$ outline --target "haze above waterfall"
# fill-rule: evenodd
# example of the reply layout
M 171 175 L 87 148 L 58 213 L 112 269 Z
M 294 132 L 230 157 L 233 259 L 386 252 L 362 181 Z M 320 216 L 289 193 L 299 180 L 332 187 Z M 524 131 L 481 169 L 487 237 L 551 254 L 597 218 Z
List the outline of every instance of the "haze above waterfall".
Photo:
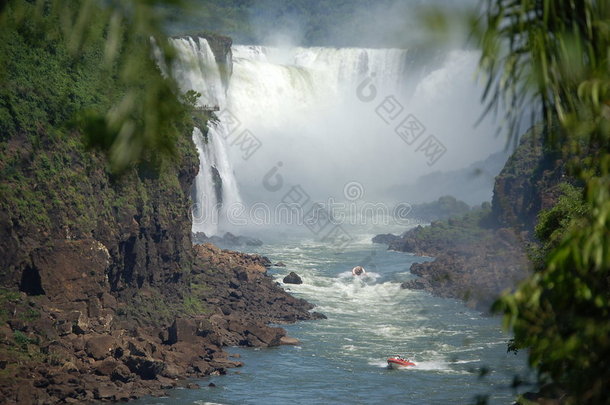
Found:
M 239 159 L 239 149 L 231 148 L 230 153 L 241 189 L 254 201 L 267 201 L 267 196 L 259 194 L 262 176 L 278 162 L 283 162 L 282 171 L 290 183 L 304 185 L 316 199 L 341 198 L 344 185 L 350 182 L 361 183 L 371 199 L 389 186 L 411 181 L 433 170 L 450 170 L 462 168 L 502 148 L 504 141 L 493 138 L 494 125 L 488 122 L 475 129 L 474 124 L 481 112 L 473 77 L 478 55 L 469 51 L 454 51 L 445 56 L 436 69 L 426 73 L 410 68 L 413 64 L 408 50 L 307 48 L 281 49 L 234 46 L 234 71 L 228 93 L 227 107 L 264 145 L 249 160 Z M 409 145 L 395 132 L 397 125 L 411 113 L 425 126 L 425 135 L 432 134 L 447 148 L 446 153 L 431 166 L 425 154 L 417 151 L 417 144 Z M 358 86 L 372 74 L 378 96 L 368 103 L 358 98 Z M 385 112 L 384 101 L 393 96 L 397 102 L 394 121 Z
M 331 199 L 342 201 L 346 184 L 357 183 L 361 189 L 361 200 L 381 203 L 388 187 L 415 181 L 420 176 L 431 172 L 460 169 L 502 148 L 503 140 L 492 137 L 496 124 L 487 121 L 475 128 L 474 124 L 481 113 L 474 76 L 478 54 L 467 50 L 457 50 L 441 55 L 432 66 L 418 65 L 417 56 L 408 50 L 393 49 L 270 47 L 236 45 L 232 46 L 232 74 L 227 89 L 223 87 L 220 71 L 205 39 L 175 39 L 185 63 L 178 76 L 184 90 L 195 89 L 202 94 L 200 105 L 217 105 L 222 109 L 220 123 L 213 125 L 209 147 L 197 141 L 201 152 L 214 150 L 216 155 L 201 160 L 209 163 L 200 170 L 210 172 L 212 160 L 223 181 L 223 196 L 214 202 L 244 202 L 248 206 L 258 203 L 277 205 L 283 194 L 271 192 L 263 186 L 264 179 L 274 170 L 288 186 L 300 185 L 312 199 L 323 201 Z M 398 129 L 410 116 L 422 125 L 420 137 L 415 143 L 401 136 Z M 246 156 L 236 139 L 245 131 L 260 143 L 255 152 Z M 445 150 L 432 159 L 422 148 L 422 141 L 433 136 Z M 198 182 L 199 193 L 206 191 L 207 199 L 214 187 Z M 238 128 L 230 128 L 225 121 L 229 116 L 236 121 Z M 407 202 L 415 197 L 406 195 L 401 198 Z M 209 181 L 213 176 L 202 174 Z M 216 233 L 217 227 L 206 230 Z
M 418 16 L 414 0 L 370 2 L 355 0 L 341 5 L 322 0 L 316 0 L 299 9 L 300 0 L 281 4 L 273 1 L 247 2 L 239 10 L 248 20 L 247 28 L 229 25 L 237 38 L 256 38 L 269 46 L 234 44 L 225 62 L 231 73 L 229 81 L 223 81 L 223 70 L 206 40 L 197 36 L 175 39 L 181 65 L 176 74 L 183 91 L 193 89 L 201 93 L 200 105 L 219 106 L 219 121 L 212 124 L 206 140 L 201 133 L 194 136 L 202 158 L 201 174 L 197 181 L 198 202 L 226 210 L 229 203 L 243 204 L 246 209 L 260 203 L 273 207 L 278 205 L 290 187 L 300 186 L 312 201 L 352 201 L 346 194 L 346 186 L 355 184 L 358 188 L 358 201 L 374 203 L 419 202 L 424 197 L 413 194 L 413 188 L 403 187 L 430 173 L 461 170 L 505 148 L 505 139 L 494 136 L 498 125 L 489 118 L 474 127 L 483 110 L 480 101 L 481 88 L 474 82 L 479 53 L 463 47 L 463 33 L 456 29 L 453 41 L 440 48 L 422 47 L 422 32 L 413 23 Z M 339 44 L 372 44 L 378 48 L 299 46 L 311 42 Z M 214 234 L 231 228 L 227 222 L 198 229 Z M 426 196 L 444 195 L 443 185 L 428 184 Z M 219 12 L 226 4 L 212 1 L 207 9 Z M 459 9 L 464 3 L 439 1 L 434 3 Z M 321 16 L 325 10 L 334 17 L 342 9 L 341 18 L 327 21 Z M 276 191 L 266 182 L 270 179 L 283 185 Z M 312 31 L 328 34 L 322 42 Z M 208 182 L 220 179 L 222 190 Z M 249 142 L 250 150 L 244 151 L 245 140 Z M 311 16 L 321 17 L 314 24 Z
M 175 13 L 170 16 L 173 20 L 168 29 L 175 34 L 181 34 L 208 31 L 232 37 L 236 43 L 275 45 L 282 44 L 287 45 L 341 47 L 409 48 L 429 41 L 428 34 L 422 32 L 420 9 L 424 7 L 446 10 L 451 7 L 452 12 L 459 12 L 463 9 L 477 7 L 479 2 L 475 0 L 272 0 L 192 0 L 189 13 Z

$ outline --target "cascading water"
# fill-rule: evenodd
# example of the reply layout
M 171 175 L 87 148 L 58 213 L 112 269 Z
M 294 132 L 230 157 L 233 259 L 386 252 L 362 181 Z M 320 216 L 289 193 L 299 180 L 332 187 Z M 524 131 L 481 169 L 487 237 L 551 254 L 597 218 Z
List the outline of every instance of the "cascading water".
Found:
M 198 151 L 200 159 L 200 170 L 195 182 L 195 205 L 193 211 L 193 232 L 203 232 L 209 236 L 218 234 L 222 227 L 227 227 L 226 214 L 227 207 L 240 203 L 241 201 L 233 169 L 229 160 L 225 140 L 227 136 L 227 130 L 224 122 L 210 121 L 207 129 L 194 128 L 193 139 Z M 199 107 L 207 109 L 220 108 L 226 106 L 226 88 L 223 82 L 222 71 L 216 60 L 215 56 L 206 39 L 186 37 L 172 40 L 179 56 L 174 70 L 175 76 L 183 91 L 194 90 L 201 94 L 198 103 Z
M 240 193 L 249 204 L 260 202 L 276 203 L 293 185 L 300 185 L 315 200 L 342 196 L 347 181 L 358 181 L 365 187 L 351 199 L 378 198 L 377 188 L 397 183 L 397 179 L 412 178 L 432 170 L 415 145 L 406 144 L 395 132 L 396 123 L 412 113 L 447 146 L 447 159 L 439 161 L 434 170 L 465 166 L 472 161 L 475 148 L 482 157 L 500 148 L 503 141 L 494 140 L 488 125 L 471 130 L 481 111 L 477 98 L 462 96 L 477 89 L 469 83 L 478 54 L 459 50 L 448 55 L 445 63 L 422 75 L 412 73 L 409 51 L 386 49 L 275 48 L 255 46 L 233 46 L 232 79 L 223 81 L 222 72 L 206 40 L 185 38 L 174 40 L 181 53 L 177 76 L 184 90 L 194 89 L 204 95 L 203 104 L 219 106 L 219 121 L 211 120 L 206 131 L 194 130 L 193 137 L 200 156 L 201 167 L 196 182 L 199 221 L 194 221 L 193 230 L 213 235 L 228 227 L 227 208 L 241 202 Z M 176 398 L 158 399 L 159 403 L 345 403 L 347 399 L 360 403 L 468 403 L 475 395 L 491 391 L 490 403 L 508 403 L 516 394 L 505 390 L 505 376 L 520 375 L 524 367 L 524 357 L 505 354 L 506 337 L 492 318 L 482 318 L 456 302 L 401 288 L 401 282 L 416 279 L 407 270 L 411 264 L 431 259 L 389 251 L 383 246 L 371 246 L 371 236 L 361 230 L 341 254 L 319 235 L 288 235 L 277 229 L 265 236 L 265 249 L 253 251 L 284 262 L 287 266 L 268 270 L 280 282 L 289 270 L 302 274 L 303 284 L 289 286 L 293 294 L 316 303 L 329 320 L 293 325 L 288 332 L 304 342 L 296 348 L 240 352 L 246 364 L 240 373 L 234 373 L 213 382 L 228 389 L 176 391 Z M 418 367 L 400 372 L 386 371 L 386 356 L 411 352 Z M 247 131 L 260 142 L 252 154 L 244 152 L 242 141 Z M 350 269 L 357 263 L 365 265 L 369 275 L 362 279 L 352 278 Z M 486 380 L 474 376 L 474 371 L 493 368 Z M 273 173 L 273 187 L 263 181 L 267 173 Z M 392 97 L 399 104 L 383 104 Z M 364 88 L 369 92 L 364 96 L 357 93 Z M 240 181 L 239 189 L 233 167 Z
M 224 216 L 232 203 L 241 203 L 243 194 L 247 207 L 259 202 L 275 207 L 290 185 L 302 185 L 313 199 L 325 201 L 330 197 L 342 199 L 344 185 L 355 181 L 361 184 L 369 196 L 380 196 L 390 185 L 403 184 L 433 170 L 455 170 L 485 158 L 502 147 L 502 140 L 489 136 L 495 126 L 491 120 L 473 129 L 482 109 L 475 97 L 471 103 L 464 103 L 463 94 L 477 90 L 472 79 L 478 55 L 469 51 L 455 51 L 448 54 L 445 61 L 425 74 L 413 72 L 415 56 L 406 50 L 393 49 L 325 48 L 282 48 L 236 45 L 228 56 L 232 71 L 230 80 L 223 80 L 223 71 L 206 40 L 187 37 L 173 40 L 180 54 L 176 76 L 183 90 L 193 89 L 202 94 L 201 105 L 220 107 L 219 120 L 207 129 L 207 147 L 199 147 L 203 170 L 197 182 L 197 199 L 203 217 L 218 218 L 216 222 L 194 221 L 193 230 L 214 234 L 231 224 Z M 425 126 L 426 136 L 433 135 L 443 143 L 446 155 L 431 168 L 427 156 L 418 149 L 419 144 L 408 144 L 396 134 L 397 124 L 411 114 Z M 261 182 L 275 165 L 281 168 L 281 175 L 287 185 L 282 192 L 269 192 Z M 257 147 L 252 153 L 244 153 L 243 143 L 245 131 L 256 140 Z M 221 198 L 205 195 L 219 188 L 219 180 L 222 184 Z M 366 87 L 367 98 L 358 93 Z M 394 102 L 392 107 L 382 103 L 388 100 Z M 232 122 L 223 121 L 229 115 Z
M 194 90 L 200 93 L 201 97 L 198 101 L 200 105 L 215 106 L 225 105 L 226 94 L 226 89 L 223 83 L 221 71 L 214 54 L 209 44 L 205 38 L 197 38 L 185 37 L 171 40 L 173 45 L 177 50 L 178 57 L 174 71 L 175 78 L 181 87 L 183 91 Z

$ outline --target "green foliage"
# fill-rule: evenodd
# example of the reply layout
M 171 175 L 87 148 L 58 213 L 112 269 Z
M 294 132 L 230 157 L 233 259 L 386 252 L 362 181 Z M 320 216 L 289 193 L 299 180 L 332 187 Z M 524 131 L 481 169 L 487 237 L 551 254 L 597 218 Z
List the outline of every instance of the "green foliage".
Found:
M 150 36 L 144 37 L 152 20 L 138 21 L 150 6 L 140 1 L 114 2 L 106 8 L 87 0 L 71 2 L 63 0 L 29 2 L 11 0 L 0 15 L 0 104 L 0 208 L 24 234 L 68 236 L 74 232 L 76 237 L 89 236 L 100 224 L 124 219 L 128 215 L 149 216 L 153 214 L 149 207 L 151 198 L 142 182 L 159 177 L 168 195 L 175 190 L 177 203 L 182 195 L 176 166 L 197 159 L 191 139 L 194 94 L 180 99 L 173 83 L 163 78 L 151 55 Z M 139 175 L 141 182 L 133 181 L 133 177 L 111 175 L 126 170 Z M 121 129 L 130 125 L 134 131 L 129 134 Z M 176 209 L 181 204 L 176 203 L 170 209 Z
M 38 343 L 37 339 L 31 338 L 22 332 L 18 330 L 17 330 L 15 331 L 14 332 L 13 339 L 16 345 L 22 349 L 23 350 L 27 350 L 27 345 L 32 344 L 36 344 Z
M 491 215 L 491 206 L 487 203 L 478 208 L 474 208 L 467 213 L 456 217 L 432 222 L 430 226 L 417 228 L 415 235 L 419 243 L 423 245 L 435 246 L 439 245 L 452 246 L 459 244 L 472 244 L 489 235 L 488 228 Z
M 508 106 L 506 117 L 514 136 L 525 113 L 532 105 L 538 108 L 544 127 L 546 150 L 561 151 L 568 164 L 569 174 L 585 185 L 582 193 L 570 186 L 564 186 L 564 194 L 554 208 L 540 214 L 537 234 L 543 244 L 542 259 L 536 272 L 514 292 L 499 301 L 497 308 L 505 312 L 505 323 L 514 330 L 516 348 L 528 348 L 530 364 L 539 370 L 541 381 L 550 379 L 568 390 L 570 404 L 610 404 L 606 390 L 610 380 L 610 76 L 608 53 L 610 46 L 610 4 L 606 1 L 584 0 L 566 2 L 519 0 L 489 0 L 479 28 L 482 51 L 481 68 L 489 75 L 484 97 L 491 111 L 501 103 Z
M 572 222 L 587 215 L 589 207 L 583 199 L 583 190 L 576 187 L 568 183 L 563 183 L 559 185 L 559 189 L 562 194 L 555 205 L 550 209 L 539 212 L 538 221 L 535 230 L 537 238 L 545 243 L 544 250 L 549 251 L 558 245 L 561 239 Z
M 200 315 L 208 313 L 209 310 L 204 303 L 205 297 L 210 295 L 211 289 L 196 276 L 193 276 L 193 279 L 190 285 L 189 293 L 183 298 L 183 306 L 182 310 L 189 315 Z
M 183 301 L 183 310 L 185 314 L 192 315 L 201 315 L 206 313 L 206 308 L 202 301 L 195 296 L 186 296 Z
M 532 105 L 540 108 L 539 115 L 546 125 L 547 135 L 553 142 L 563 142 L 574 151 L 597 141 L 607 142 L 610 130 L 603 112 L 608 109 L 607 101 L 610 97 L 610 74 L 608 68 L 607 50 L 610 45 L 610 3 L 604 0 L 582 0 L 566 2 L 519 0 L 487 0 L 484 14 L 475 28 L 482 51 L 480 66 L 487 75 L 486 87 L 483 97 L 487 102 L 489 111 L 496 109 L 501 103 L 506 106 L 506 119 L 511 135 L 516 138 L 521 127 L 519 123 L 525 118 L 531 118 L 527 113 Z M 554 128 L 557 121 L 561 127 Z
M 47 124 L 66 127 L 69 122 L 85 133 L 87 145 L 104 151 L 113 170 L 119 172 L 142 160 L 148 160 L 175 155 L 175 145 L 181 132 L 176 123 L 178 117 L 189 115 L 192 107 L 179 101 L 176 83 L 162 75 L 156 63 L 160 62 L 169 76 L 173 51 L 160 28 L 160 22 L 155 18 L 154 8 L 160 4 L 178 3 L 174 1 L 130 0 L 102 3 L 92 0 L 60 0 L 27 2 L 23 0 L 11 0 L 0 16 L 0 36 L 2 40 L 1 65 L 6 68 L 0 76 L 3 92 L 0 102 L 0 132 L 2 137 L 21 131 L 34 132 Z M 152 58 L 153 51 L 158 55 L 158 61 Z

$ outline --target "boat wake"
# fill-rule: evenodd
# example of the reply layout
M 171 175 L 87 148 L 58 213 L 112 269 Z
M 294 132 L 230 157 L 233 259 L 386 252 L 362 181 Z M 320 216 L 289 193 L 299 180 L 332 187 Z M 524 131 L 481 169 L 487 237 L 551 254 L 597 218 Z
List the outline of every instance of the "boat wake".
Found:
M 395 369 L 401 371 L 417 372 L 418 371 L 434 372 L 452 374 L 466 374 L 466 371 L 457 369 L 451 367 L 452 364 L 457 364 L 442 360 L 431 360 L 421 361 L 413 360 L 416 366 L 410 367 L 406 367 Z M 386 360 L 374 359 L 369 359 L 368 364 L 377 368 L 388 369 L 388 364 Z

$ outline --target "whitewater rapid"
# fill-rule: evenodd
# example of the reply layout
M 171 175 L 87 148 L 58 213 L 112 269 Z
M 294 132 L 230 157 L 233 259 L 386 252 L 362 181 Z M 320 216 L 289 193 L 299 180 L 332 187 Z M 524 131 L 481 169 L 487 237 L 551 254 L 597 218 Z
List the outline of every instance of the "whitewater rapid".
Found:
M 272 262 L 282 261 L 287 267 L 270 268 L 269 273 L 288 291 L 317 305 L 314 310 L 324 313 L 329 319 L 280 326 L 287 329 L 288 334 L 300 340 L 300 345 L 264 349 L 228 348 L 230 352 L 238 353 L 245 364 L 243 368 L 230 370 L 227 376 L 210 378 L 199 382 L 204 388 L 212 381 L 216 388 L 172 393 L 168 400 L 154 400 L 159 404 L 204 402 L 228 404 L 343 404 L 347 403 L 370 404 L 388 403 L 459 404 L 474 403 L 476 395 L 489 395 L 489 404 L 509 404 L 517 394 L 509 387 L 515 374 L 527 379 L 527 366 L 525 353 L 514 354 L 505 352 L 510 337 L 502 332 L 499 318 L 486 317 L 465 307 L 462 302 L 434 297 L 423 291 L 400 289 L 401 282 L 416 277 L 409 272 L 410 264 L 431 259 L 386 250 L 385 246 L 370 244 L 370 236 L 355 243 L 341 254 L 312 238 L 286 238 L 251 251 L 269 256 Z M 394 355 L 402 355 L 413 360 L 417 366 L 398 370 L 388 370 L 386 359 Z M 281 279 L 292 271 L 297 272 L 304 282 L 300 285 L 284 284 Z M 369 277 L 357 278 L 350 275 L 351 266 L 364 263 Z M 485 378 L 478 377 L 482 370 L 488 370 Z

